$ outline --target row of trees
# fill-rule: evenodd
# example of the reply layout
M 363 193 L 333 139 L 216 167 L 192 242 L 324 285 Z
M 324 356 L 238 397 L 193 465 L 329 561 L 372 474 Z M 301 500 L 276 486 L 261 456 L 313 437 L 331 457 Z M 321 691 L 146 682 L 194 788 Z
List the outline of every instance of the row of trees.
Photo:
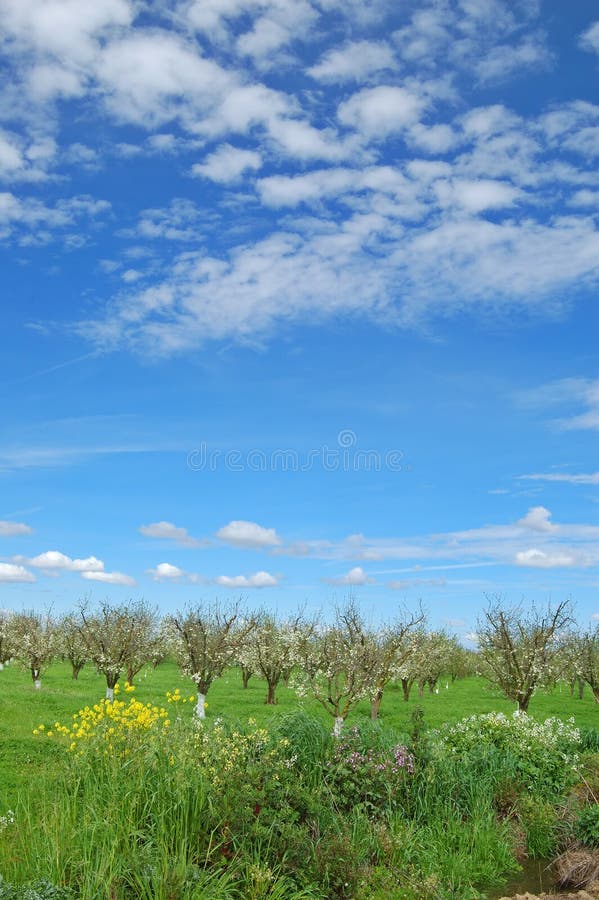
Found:
M 40 687 L 43 668 L 59 655 L 71 661 L 74 679 L 88 660 L 105 676 L 107 699 L 112 699 L 115 685 L 123 673 L 130 683 L 145 664 L 157 664 L 167 655 L 173 656 L 181 669 L 197 686 L 196 716 L 204 719 L 206 698 L 211 686 L 231 665 L 241 668 L 244 686 L 254 674 L 266 680 L 266 703 L 274 704 L 279 683 L 289 683 L 299 695 L 312 694 L 333 718 L 335 734 L 339 734 L 349 710 L 361 700 L 370 700 L 372 719 L 377 718 L 386 687 L 391 683 L 401 684 L 404 699 L 408 701 L 413 686 L 434 692 L 442 675 L 451 680 L 478 671 L 525 712 L 536 689 L 566 677 L 573 684 L 588 684 L 599 703 L 599 625 L 585 633 L 573 631 L 572 605 L 567 601 L 545 610 L 506 608 L 497 599 L 490 602 L 478 626 L 478 652 L 465 650 L 454 636 L 427 629 L 423 612 L 404 612 L 382 628 L 372 628 L 353 600 L 336 609 L 333 621 L 327 624 L 301 613 L 282 621 L 266 611 L 252 615 L 237 605 L 198 605 L 160 620 L 156 612 L 141 601 L 119 606 L 106 602 L 91 611 L 87 606 L 58 620 L 35 613 L 0 614 L 0 665 L 13 656 L 29 669 L 36 688 Z

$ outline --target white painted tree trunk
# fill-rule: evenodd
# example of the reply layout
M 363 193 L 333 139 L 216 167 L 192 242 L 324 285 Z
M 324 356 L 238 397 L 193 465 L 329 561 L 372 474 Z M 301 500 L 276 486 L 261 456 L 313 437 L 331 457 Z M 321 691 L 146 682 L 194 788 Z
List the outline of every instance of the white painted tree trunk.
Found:
M 206 717 L 205 709 L 206 697 L 203 693 L 198 693 L 196 706 L 195 709 L 195 714 L 200 720 L 204 720 Z
M 34 686 L 36 690 L 40 690 L 41 688 L 41 681 L 38 677 L 34 682 Z
M 114 689 L 109 687 L 107 687 L 106 692 L 106 698 L 109 702 L 113 702 L 114 698 Z
M 344 721 L 343 717 L 337 716 L 334 721 L 333 735 L 335 738 L 339 738 L 343 729 Z
M 1 672 L 4 668 L 4 663 L 0 662 L 0 670 Z

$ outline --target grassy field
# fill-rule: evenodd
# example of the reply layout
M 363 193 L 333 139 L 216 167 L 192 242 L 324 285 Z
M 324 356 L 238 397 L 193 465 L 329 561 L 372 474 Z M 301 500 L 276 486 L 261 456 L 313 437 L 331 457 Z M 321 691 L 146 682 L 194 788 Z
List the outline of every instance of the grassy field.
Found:
M 103 681 L 89 665 L 83 669 L 77 681 L 72 680 L 68 664 L 56 663 L 44 674 L 42 691 L 36 691 L 27 673 L 13 663 L 0 672 L 0 813 L 14 805 L 20 793 L 35 789 L 36 778 L 52 778 L 54 759 L 64 752 L 60 746 L 31 734 L 39 723 L 67 722 L 84 705 L 96 702 L 104 696 Z M 426 725 L 433 728 L 478 713 L 493 711 L 512 712 L 515 707 L 491 689 L 481 678 L 469 678 L 451 683 L 441 680 L 438 695 L 426 692 L 421 699 L 414 688 L 409 703 L 404 702 L 398 688 L 390 687 L 385 694 L 380 713 L 381 721 L 402 733 L 410 732 L 410 715 L 417 706 L 423 707 Z M 231 717 L 244 721 L 250 716 L 263 724 L 300 704 L 292 690 L 279 687 L 277 707 L 265 706 L 265 683 L 252 677 L 246 690 L 242 689 L 240 673 L 232 669 L 225 677 L 214 683 L 208 696 L 208 718 Z M 571 697 L 567 685 L 560 685 L 550 692 L 539 692 L 532 700 L 529 713 L 540 721 L 553 715 L 564 719 L 574 717 L 578 726 L 599 727 L 599 708 L 588 689 L 583 700 Z M 166 662 L 155 670 L 149 669 L 136 678 L 136 699 L 164 704 L 166 692 L 179 687 L 183 693 L 192 694 L 194 689 L 190 680 L 182 678 L 174 664 Z M 348 724 L 369 716 L 369 704 L 361 703 L 350 713 Z M 315 701 L 303 701 L 304 707 L 327 723 L 331 720 Z

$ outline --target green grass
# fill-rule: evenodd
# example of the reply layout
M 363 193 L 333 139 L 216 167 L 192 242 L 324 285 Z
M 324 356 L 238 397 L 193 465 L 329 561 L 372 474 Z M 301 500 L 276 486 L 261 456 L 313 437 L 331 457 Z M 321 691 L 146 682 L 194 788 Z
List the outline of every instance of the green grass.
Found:
M 66 722 L 84 705 L 96 702 L 104 696 L 104 681 L 89 665 L 84 668 L 77 681 L 72 680 L 68 664 L 56 663 L 44 673 L 41 692 L 35 691 L 28 674 L 14 663 L 0 672 L 0 811 L 11 807 L 22 790 L 29 790 L 37 777 L 52 777 L 53 763 L 62 752 L 61 748 L 33 736 L 32 731 L 40 723 Z M 400 689 L 392 686 L 385 692 L 380 715 L 381 722 L 401 733 L 409 733 L 411 712 L 418 706 L 423 707 L 427 726 L 433 728 L 475 714 L 493 711 L 513 712 L 514 707 L 478 677 L 454 682 L 445 690 L 446 681 L 441 681 L 438 695 L 427 692 L 420 698 L 415 687 L 408 703 L 403 701 Z M 213 685 L 208 696 L 208 717 L 223 716 L 245 720 L 250 716 L 262 723 L 298 707 L 299 702 L 294 692 L 282 686 L 277 691 L 277 707 L 265 706 L 266 686 L 260 679 L 252 678 L 247 689 L 242 689 L 239 671 L 233 669 Z M 599 710 L 589 690 L 582 701 L 571 696 L 567 685 L 561 685 L 550 692 L 540 692 L 532 699 L 529 714 L 541 720 L 553 715 L 565 719 L 573 716 L 579 726 L 598 727 Z M 137 700 L 165 703 L 165 693 L 177 687 L 184 693 L 194 694 L 194 687 L 191 681 L 182 677 L 173 663 L 165 662 L 155 670 L 146 669 L 135 679 Z M 349 713 L 348 724 L 369 716 L 369 703 L 362 702 Z M 329 724 L 330 718 L 315 701 L 303 701 L 304 708 Z

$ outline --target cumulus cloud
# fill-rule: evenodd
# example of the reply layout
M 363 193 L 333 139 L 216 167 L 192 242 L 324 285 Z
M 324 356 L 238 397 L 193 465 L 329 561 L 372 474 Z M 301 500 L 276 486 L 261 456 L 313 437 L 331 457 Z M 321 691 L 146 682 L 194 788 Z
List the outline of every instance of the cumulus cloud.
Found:
M 375 73 L 394 68 L 396 64 L 392 50 L 384 41 L 351 41 L 340 49 L 328 50 L 318 63 L 307 70 L 308 75 L 317 80 L 327 82 L 334 82 L 361 81 Z
M 134 578 L 121 572 L 89 571 L 85 571 L 80 574 L 85 580 L 96 581 L 108 584 L 127 586 L 134 586 L 136 583 Z
M 477 64 L 476 71 L 482 83 L 491 82 L 495 83 L 505 80 L 515 73 L 527 69 L 541 69 L 548 68 L 552 62 L 552 56 L 546 45 L 544 36 L 538 33 L 527 37 L 517 44 L 506 44 L 495 47 Z
M 173 541 L 178 544 L 185 547 L 200 547 L 205 545 L 205 541 L 199 540 L 191 536 L 188 532 L 186 528 L 175 525 L 167 521 L 160 521 L 158 522 L 140 526 L 139 531 L 143 536 L 155 539 L 159 539 Z
M 31 527 L 24 523 L 12 522 L 13 521 L 0 520 L 0 537 L 10 537 L 30 534 L 34 531 Z
M 520 526 L 534 531 L 545 532 L 554 532 L 558 530 L 558 526 L 550 522 L 551 512 L 543 506 L 537 506 L 529 509 L 526 515 L 516 523 Z
M 265 571 L 259 571 L 250 575 L 224 576 L 226 575 L 219 576 L 214 579 L 215 584 L 229 588 L 261 588 L 278 586 L 279 578 Z
M 266 528 L 253 522 L 241 520 L 234 520 L 216 532 L 216 537 L 222 541 L 233 546 L 250 549 L 266 549 L 278 546 L 282 543 L 274 528 Z
M 360 586 L 374 583 L 374 579 L 370 578 L 361 567 L 358 566 L 353 568 L 343 575 L 336 578 L 326 579 L 331 584 L 354 586 Z
M 547 552 L 534 548 L 525 551 L 521 551 L 516 554 L 516 561 L 517 565 L 526 567 L 541 568 L 571 567 L 576 564 L 576 560 L 575 556 L 567 553 L 559 552 Z
M 580 44 L 583 49 L 599 54 L 599 20 L 589 26 L 589 28 L 584 31 L 580 39 Z
M 0 583 L 32 583 L 36 581 L 35 575 L 27 570 L 24 566 L 17 564 L 0 562 Z
M 147 570 L 147 574 L 151 575 L 155 581 L 159 582 L 166 581 L 174 581 L 182 579 L 186 573 L 180 568 L 174 565 L 165 562 L 157 564 L 156 568 Z
M 80 572 L 102 572 L 104 569 L 104 562 L 94 556 L 79 559 L 77 558 L 73 559 L 59 551 L 52 550 L 47 551 L 27 560 L 27 564 L 35 568 L 41 569 L 45 572 L 57 572 L 61 571 Z
M 196 176 L 202 176 L 216 182 L 223 183 L 228 183 L 236 181 L 247 171 L 256 171 L 262 167 L 262 158 L 259 152 L 237 148 L 229 144 L 223 144 L 215 151 L 207 156 L 203 162 L 192 166 L 192 174 Z
M 356 129 L 367 137 L 379 139 L 402 130 L 417 121 L 425 105 L 424 100 L 406 88 L 393 86 L 380 86 L 361 90 L 339 105 L 337 116 L 342 125 Z

